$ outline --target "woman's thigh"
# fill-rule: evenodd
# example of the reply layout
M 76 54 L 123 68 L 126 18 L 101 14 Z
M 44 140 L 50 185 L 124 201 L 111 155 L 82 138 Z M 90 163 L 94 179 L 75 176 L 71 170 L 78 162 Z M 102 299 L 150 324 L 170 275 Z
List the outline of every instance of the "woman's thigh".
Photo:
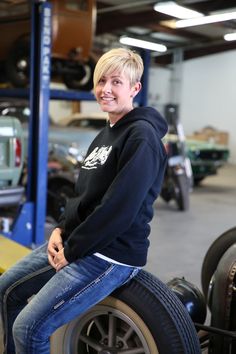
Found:
M 39 291 L 39 290 L 49 279 L 55 272 L 48 262 L 47 255 L 47 244 L 44 244 L 36 249 L 26 256 L 20 260 L 8 270 L 1 275 L 0 280 L 0 299 L 2 300 L 5 295 L 15 291 L 20 291 L 27 297 L 29 297 Z
M 31 334 L 41 338 L 50 336 L 56 329 L 76 317 L 101 300 L 108 296 L 111 292 L 131 278 L 137 273 L 137 270 L 131 267 L 126 267 L 110 263 L 95 256 L 89 256 L 84 259 L 72 263 L 63 268 L 53 276 L 30 302 L 19 315 L 16 321 L 15 329 L 27 325 Z

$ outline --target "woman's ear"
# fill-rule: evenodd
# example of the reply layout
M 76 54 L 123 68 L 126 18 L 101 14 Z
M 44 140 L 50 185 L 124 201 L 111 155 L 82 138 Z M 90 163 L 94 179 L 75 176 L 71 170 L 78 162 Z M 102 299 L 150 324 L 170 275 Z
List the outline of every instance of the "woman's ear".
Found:
M 131 97 L 135 97 L 139 92 L 141 90 L 142 86 L 141 82 L 137 82 L 132 88 L 132 92 Z

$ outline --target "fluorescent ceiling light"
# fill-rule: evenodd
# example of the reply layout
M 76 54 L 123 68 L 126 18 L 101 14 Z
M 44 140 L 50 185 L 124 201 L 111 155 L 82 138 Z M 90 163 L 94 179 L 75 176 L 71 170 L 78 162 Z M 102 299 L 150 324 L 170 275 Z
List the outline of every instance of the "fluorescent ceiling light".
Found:
M 236 11 L 232 12 L 231 12 L 213 15 L 205 16 L 197 18 L 182 20 L 176 21 L 176 26 L 177 28 L 181 28 L 193 26 L 208 24 L 218 22 L 226 21 L 236 19 Z
M 224 35 L 224 39 L 227 41 L 232 41 L 236 40 L 236 32 L 232 33 L 229 33 Z
M 127 45 L 133 46 L 154 51 L 163 52 L 167 51 L 167 47 L 164 45 L 151 42 L 143 40 L 136 39 L 131 37 L 123 36 L 120 39 L 120 43 Z
M 203 14 L 199 12 L 192 10 L 189 9 L 185 7 L 181 6 L 177 4 L 173 1 L 169 1 L 165 2 L 161 2 L 154 5 L 154 9 L 155 11 L 163 13 L 180 19 L 186 19 L 198 17 L 203 16 Z

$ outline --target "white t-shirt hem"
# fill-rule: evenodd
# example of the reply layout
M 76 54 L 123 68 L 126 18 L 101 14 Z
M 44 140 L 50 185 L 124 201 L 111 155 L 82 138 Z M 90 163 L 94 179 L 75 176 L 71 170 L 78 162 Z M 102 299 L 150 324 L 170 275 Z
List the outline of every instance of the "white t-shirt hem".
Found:
M 94 255 L 111 263 L 112 263 L 124 266 L 133 267 L 135 266 L 133 266 L 128 264 L 122 263 L 108 257 L 101 254 L 97 252 L 95 253 L 94 254 Z M 135 267 L 138 268 L 142 268 L 140 267 Z

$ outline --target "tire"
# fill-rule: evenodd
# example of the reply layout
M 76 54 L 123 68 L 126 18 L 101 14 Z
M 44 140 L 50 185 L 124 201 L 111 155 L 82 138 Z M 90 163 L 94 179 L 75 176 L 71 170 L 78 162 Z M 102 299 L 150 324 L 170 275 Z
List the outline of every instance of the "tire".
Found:
M 181 302 L 169 288 L 152 275 L 144 271 L 140 271 L 138 275 L 128 283 L 117 290 L 104 300 L 92 308 L 83 315 L 57 330 L 51 338 L 51 354 L 78 354 L 119 353 L 123 352 L 153 354 L 200 354 L 199 340 L 193 324 L 187 312 Z M 109 338 L 113 338 L 113 343 L 109 345 Z
M 203 293 L 206 299 L 207 299 L 208 295 L 208 290 L 211 279 L 217 267 L 219 262 L 223 255 L 227 250 L 230 247 L 235 243 L 236 243 L 236 227 L 235 227 L 228 230 L 221 235 L 212 243 L 207 252 L 204 258 L 201 271 L 201 281 Z
M 6 64 L 6 72 L 7 78 L 14 87 L 22 88 L 28 86 L 29 82 L 30 72 L 30 42 L 29 37 L 22 37 L 17 40 L 13 45 L 10 51 Z
M 212 293 L 212 303 L 211 326 L 222 330 L 231 331 L 231 333 L 235 333 L 236 328 L 235 313 L 235 293 L 234 289 L 236 273 L 236 244 L 233 244 L 224 254 L 221 258 L 217 266 L 214 277 L 215 278 L 214 287 Z M 221 354 L 236 353 L 236 340 L 222 335 L 214 335 L 210 337 L 209 349 L 209 353 L 216 354 Z
M 176 174 L 174 184 L 175 182 L 174 189 L 175 199 L 179 210 L 184 211 L 188 210 L 189 208 L 189 182 L 187 176 L 184 174 L 180 174 L 182 175 L 177 175 Z
M 71 89 L 78 90 L 91 91 L 93 87 L 93 73 L 95 66 L 95 62 L 91 59 L 89 59 L 86 63 L 80 64 L 76 64 L 76 67 L 77 73 L 71 72 L 73 73 L 65 73 L 63 76 L 63 81 L 68 88 Z
M 174 193 L 173 180 L 172 176 L 170 176 L 170 169 L 167 165 L 161 190 L 160 195 L 164 201 L 168 203 L 173 197 Z
M 194 186 L 199 186 L 202 181 L 203 181 L 205 177 L 194 177 Z
M 172 194 L 171 194 L 170 190 L 167 189 L 169 188 L 162 188 L 161 192 L 160 194 L 163 200 L 168 203 L 172 198 Z
M 48 191 L 47 210 L 47 215 L 51 216 L 55 221 L 58 221 L 60 216 L 63 211 L 65 207 L 66 201 L 67 199 L 75 196 L 74 188 L 74 184 L 67 181 L 60 181 L 59 183 L 55 182 L 52 180 L 48 187 Z

